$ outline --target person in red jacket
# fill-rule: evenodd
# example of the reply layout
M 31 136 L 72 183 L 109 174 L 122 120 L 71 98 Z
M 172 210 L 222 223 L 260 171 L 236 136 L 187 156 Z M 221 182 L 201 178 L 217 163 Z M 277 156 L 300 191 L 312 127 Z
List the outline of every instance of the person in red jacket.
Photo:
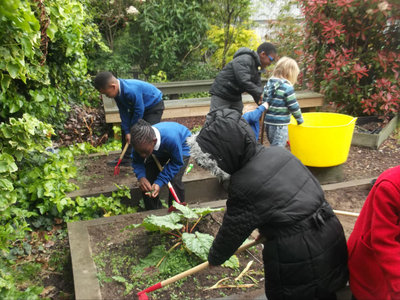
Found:
M 378 177 L 365 202 L 356 223 L 353 231 L 348 240 L 348 247 L 349 259 L 348 264 L 350 275 L 350 287 L 354 298 L 358 300 L 389 300 L 400 299 L 400 165 L 385 171 Z

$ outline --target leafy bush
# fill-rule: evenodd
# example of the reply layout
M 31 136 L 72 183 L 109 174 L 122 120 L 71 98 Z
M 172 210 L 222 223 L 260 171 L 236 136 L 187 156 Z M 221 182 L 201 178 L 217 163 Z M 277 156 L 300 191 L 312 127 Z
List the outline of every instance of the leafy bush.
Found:
M 236 37 L 228 49 L 227 53 L 224 53 L 225 35 L 224 29 L 214 25 L 207 33 L 208 37 L 211 41 L 214 46 L 212 52 L 210 56 L 210 62 L 215 68 L 221 68 L 224 66 L 220 64 L 224 62 L 222 61 L 228 62 L 233 59 L 233 55 L 239 48 L 243 47 L 247 47 L 255 51 L 259 45 L 260 45 L 261 41 L 258 35 L 252 30 L 247 29 L 240 27 L 238 28 L 230 27 L 229 32 Z
M 396 0 L 379 1 L 375 0 L 356 0 L 312 1 L 301 0 L 300 3 L 306 19 L 305 62 L 307 66 L 307 76 L 309 87 L 324 93 L 327 100 L 335 104 L 340 111 L 354 115 L 368 114 L 380 116 L 387 119 L 399 111 L 400 95 L 399 80 L 400 64 L 399 41 L 400 7 Z
M 129 190 L 121 189 L 110 197 L 93 197 L 86 199 L 80 198 L 73 200 L 65 194 L 76 189 L 75 185 L 68 181 L 76 175 L 76 170 L 73 153 L 79 153 L 72 149 L 61 149 L 57 154 L 45 150 L 52 146 L 51 136 L 54 132 L 51 126 L 46 124 L 25 113 L 21 119 L 10 118 L 10 123 L 0 123 L 0 206 L 2 213 L 0 219 L 0 250 L 7 250 L 11 242 L 23 237 L 24 231 L 29 230 L 29 223 L 43 216 L 47 219 L 53 220 L 55 217 L 66 220 L 76 220 L 80 218 L 88 219 L 108 214 L 114 214 L 134 212 L 134 209 L 128 208 L 120 203 L 120 199 L 130 196 Z M 80 149 L 80 154 L 89 151 L 85 148 Z
M 169 79 L 174 79 L 180 72 L 185 62 L 191 60 L 191 54 L 202 45 L 204 36 L 208 26 L 206 18 L 199 10 L 200 4 L 195 1 L 152 0 L 143 2 L 137 4 L 136 7 L 139 12 L 126 26 L 122 33 L 115 40 L 113 58 L 113 66 L 119 69 L 108 69 L 115 72 L 121 77 L 132 72 L 132 66 L 138 66 L 146 78 L 156 74 L 161 70 L 165 71 Z
M 206 63 L 200 61 L 198 62 L 194 61 L 187 64 L 183 66 L 183 69 L 176 79 L 179 80 L 199 80 L 214 79 L 217 74 L 219 70 L 216 67 Z
M 50 184 L 38 181 L 38 184 L 33 187 L 29 186 L 30 182 L 28 173 L 37 178 L 43 175 L 38 168 L 38 164 L 46 164 L 44 156 L 46 151 L 45 148 L 51 146 L 50 136 L 53 132 L 51 126 L 47 125 L 24 113 L 24 117 L 18 120 L 10 118 L 10 124 L 4 123 L 0 123 L 0 205 L 2 213 L 0 219 L 0 250 L 9 248 L 9 243 L 24 236 L 24 231 L 29 229 L 27 219 L 37 215 L 37 211 L 29 210 L 32 196 L 32 203 L 38 195 L 43 195 L 51 192 Z
M 0 35 L 1 39 L 0 50 L 2 58 L 0 65 L 0 80 L 2 92 L 0 96 L 0 117 L 5 120 L 11 117 L 19 117 L 26 113 L 53 124 L 61 124 L 64 119 L 64 112 L 69 110 L 68 102 L 74 101 L 79 103 L 91 99 L 91 93 L 94 91 L 86 74 L 86 60 L 85 51 L 100 43 L 98 30 L 90 24 L 90 18 L 85 12 L 82 5 L 79 1 L 52 0 L 48 1 L 20 0 L 5 0 L 0 7 Z

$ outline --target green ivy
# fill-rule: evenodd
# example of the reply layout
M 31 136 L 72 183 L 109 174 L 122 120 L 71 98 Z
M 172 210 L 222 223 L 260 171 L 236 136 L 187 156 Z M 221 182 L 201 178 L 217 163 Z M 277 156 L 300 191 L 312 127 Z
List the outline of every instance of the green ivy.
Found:
M 43 121 L 59 124 L 64 120 L 70 102 L 88 102 L 92 97 L 94 91 L 90 84 L 90 79 L 87 74 L 87 60 L 84 53 L 97 45 L 105 46 L 100 42 L 100 36 L 96 26 L 90 22 L 91 18 L 85 12 L 83 5 L 78 1 L 55 0 L 45 1 L 23 0 L 4 0 L 0 9 L 1 17 L 0 22 L 0 51 L 2 58 L 0 65 L 0 81 L 2 93 L 0 95 L 0 117 L 4 119 L 11 117 L 18 117 L 28 113 Z

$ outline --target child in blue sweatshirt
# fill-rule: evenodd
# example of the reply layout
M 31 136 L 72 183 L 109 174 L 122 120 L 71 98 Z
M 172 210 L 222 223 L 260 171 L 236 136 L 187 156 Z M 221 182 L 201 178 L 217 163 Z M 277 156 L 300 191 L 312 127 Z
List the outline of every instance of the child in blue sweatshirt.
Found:
M 100 92 L 110 98 L 114 98 L 118 107 L 121 120 L 122 138 L 122 150 L 126 143 L 130 144 L 131 137 L 130 132 L 131 127 L 140 119 L 144 119 L 151 124 L 155 124 L 160 122 L 164 109 L 164 103 L 162 99 L 162 92 L 151 84 L 143 81 L 132 79 L 122 79 L 114 77 L 111 72 L 101 72 L 94 78 L 94 87 Z M 125 165 L 129 163 L 132 150 L 130 146 L 126 152 L 123 162 Z
M 254 131 L 256 140 L 257 142 L 259 135 L 260 119 L 264 111 L 268 110 L 268 104 L 269 103 L 265 102 L 263 104 L 259 106 L 255 109 L 251 111 L 244 113 L 242 117 L 244 118 Z
M 303 120 L 300 108 L 295 95 L 294 88 L 299 72 L 299 68 L 295 60 L 288 57 L 282 57 L 277 63 L 273 71 L 272 76 L 268 81 L 264 88 L 263 101 L 268 103 L 269 107 L 264 120 L 267 136 L 271 146 L 278 146 L 285 147 L 288 139 L 288 126 L 291 114 L 295 117 L 298 125 L 302 124 Z
M 152 126 L 147 122 L 143 120 L 139 120 L 131 129 L 131 143 L 134 149 L 132 165 L 136 176 L 139 182 L 139 186 L 143 193 L 144 204 L 147 210 L 162 208 L 159 197 L 160 188 L 170 181 L 180 201 L 184 202 L 185 195 L 182 181 L 182 177 L 189 161 L 190 156 L 189 152 L 190 150 L 186 141 L 187 137 L 191 136 L 191 132 L 184 126 L 178 123 L 172 122 L 164 122 L 156 124 Z M 157 165 L 153 159 L 152 154 L 156 156 L 159 161 L 164 167 L 160 173 Z M 170 208 L 174 199 L 170 192 L 168 202 Z

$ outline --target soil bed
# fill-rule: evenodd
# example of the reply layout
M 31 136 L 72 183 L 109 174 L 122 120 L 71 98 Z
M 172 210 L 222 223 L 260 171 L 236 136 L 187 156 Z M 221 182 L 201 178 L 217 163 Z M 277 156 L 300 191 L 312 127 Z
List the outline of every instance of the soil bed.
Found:
M 88 228 L 94 258 L 98 272 L 98 276 L 101 287 L 101 292 L 103 299 L 136 299 L 136 293 L 152 285 L 169 277 L 156 276 L 149 280 L 147 276 L 158 274 L 152 267 L 139 278 L 134 278 L 137 271 L 133 268 L 138 262 L 149 254 L 153 246 L 159 244 L 161 239 L 159 235 L 147 233 L 141 229 L 120 231 L 128 225 L 142 222 L 142 217 L 138 213 L 123 217 L 120 221 L 109 224 Z M 222 297 L 247 293 L 264 288 L 263 275 L 263 265 L 256 260 L 262 261 L 262 249 L 259 245 L 251 249 L 252 256 L 247 253 L 239 254 L 240 269 L 235 271 L 229 268 L 217 267 L 203 271 L 178 282 L 148 294 L 153 299 L 205 299 Z M 352 211 L 356 212 L 360 211 L 363 203 L 370 189 L 369 185 L 360 186 L 325 192 L 327 201 L 331 204 L 334 209 Z M 229 283 L 233 283 L 233 279 L 240 273 L 250 260 L 254 260 L 249 274 L 258 281 L 257 285 L 248 289 L 226 289 L 204 290 L 218 282 L 222 278 L 230 277 Z M 216 212 L 206 217 L 198 226 L 199 231 L 215 236 L 220 226 L 224 212 Z M 356 218 L 338 215 L 343 226 L 347 239 L 353 228 Z M 112 276 L 123 276 L 132 287 L 130 293 L 126 294 L 126 285 L 113 279 Z M 243 283 L 254 283 L 248 278 L 243 280 Z M 202 262 L 193 257 L 197 264 Z
M 372 185 L 366 185 L 362 186 L 358 186 L 328 191 L 325 191 L 325 195 L 326 199 L 333 209 L 351 212 L 360 212 L 366 198 L 367 197 Z M 347 239 L 350 235 L 353 229 L 356 217 L 338 215 L 340 221 L 342 225 Z
M 143 274 L 137 277 L 138 270 L 133 269 L 135 265 L 149 254 L 153 246 L 158 245 L 162 239 L 159 234 L 149 233 L 139 229 L 121 231 L 125 226 L 143 221 L 138 214 L 133 214 L 121 222 L 88 228 L 93 254 L 97 269 L 103 299 L 137 299 L 136 293 L 157 283 L 185 270 L 180 271 L 166 277 L 159 274 L 156 268 L 147 268 Z M 249 250 L 238 255 L 240 266 L 238 270 L 222 267 L 209 268 L 170 285 L 148 294 L 153 299 L 205 299 L 222 297 L 263 288 L 264 284 L 263 280 L 262 249 L 260 244 Z M 228 288 L 209 290 L 203 290 L 214 285 L 221 279 L 229 277 L 229 281 L 223 283 L 235 284 L 234 280 L 252 259 L 254 261 L 248 273 L 256 282 L 245 276 L 239 284 L 254 284 L 254 287 L 243 290 L 239 288 Z M 198 224 L 199 232 L 212 234 L 214 237 L 217 232 L 224 212 L 216 212 L 207 216 Z M 125 278 L 132 285 L 132 291 L 126 294 L 126 285 L 111 278 L 118 275 Z M 202 263 L 197 257 L 191 256 L 193 266 Z M 166 247 L 169 248 L 172 244 Z

